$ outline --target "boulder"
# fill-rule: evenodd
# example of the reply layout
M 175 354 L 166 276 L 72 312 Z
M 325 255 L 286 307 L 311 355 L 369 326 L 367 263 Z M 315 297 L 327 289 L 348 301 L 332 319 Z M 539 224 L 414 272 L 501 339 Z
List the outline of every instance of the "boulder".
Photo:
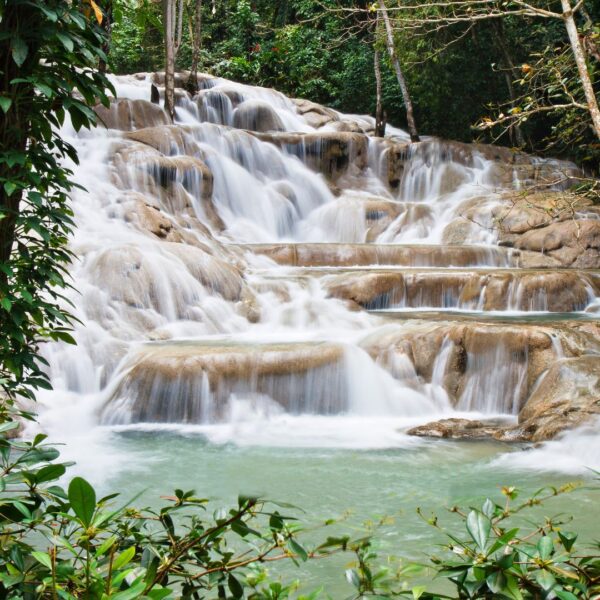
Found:
M 296 106 L 297 111 L 306 121 L 308 125 L 317 129 L 325 125 L 339 121 L 339 116 L 337 112 L 331 109 L 305 99 L 292 99 L 292 101 Z
M 529 230 L 520 236 L 515 243 L 516 248 L 543 253 L 560 261 L 564 266 L 580 268 L 600 268 L 600 220 L 592 219 L 575 219 L 561 222 L 556 222 L 542 228 Z
M 448 418 L 415 427 L 406 432 L 410 435 L 425 437 L 462 440 L 479 440 L 494 437 L 505 428 L 505 423 L 500 420 L 488 420 L 484 421 L 461 418 Z
M 538 442 L 552 439 L 565 430 L 577 427 L 600 416 L 600 355 L 586 355 L 572 358 L 565 358 L 552 365 L 519 414 L 519 424 L 495 435 L 499 439 L 513 441 L 520 440 Z
M 108 129 L 114 129 L 124 131 L 133 131 L 139 129 L 164 125 L 169 125 L 171 121 L 167 114 L 161 107 L 144 100 L 137 100 L 121 99 L 111 101 L 109 108 L 99 104 L 93 108 L 98 117 L 99 123 Z
M 269 131 L 282 132 L 286 130 L 281 120 L 273 108 L 265 102 L 254 100 L 247 100 L 239 105 L 233 113 L 233 127 L 246 130 L 258 132 L 271 132 Z

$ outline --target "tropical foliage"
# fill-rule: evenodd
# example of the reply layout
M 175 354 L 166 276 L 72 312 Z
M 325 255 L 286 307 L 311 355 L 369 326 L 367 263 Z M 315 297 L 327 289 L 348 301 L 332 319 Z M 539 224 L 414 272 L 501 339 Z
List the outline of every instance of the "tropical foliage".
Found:
M 530 109 L 550 103 L 564 105 L 573 99 L 580 104 L 581 90 L 577 86 L 577 73 L 563 24 L 556 21 L 509 16 L 500 23 L 490 19 L 474 23 L 462 22 L 428 33 L 410 27 L 396 29 L 395 44 L 402 61 L 421 133 L 468 141 L 479 138 L 555 155 L 568 156 L 594 169 L 598 162 L 600 148 L 579 109 L 541 110 L 532 115 Z M 216 0 L 203 3 L 202 68 L 215 74 L 245 82 L 275 87 L 288 95 L 308 98 L 348 112 L 375 113 L 375 79 L 373 71 L 373 38 L 369 2 L 346 0 Z M 160 33 L 160 9 L 156 4 L 139 0 L 114 0 L 123 16 L 114 26 L 111 63 L 117 72 L 162 70 L 164 61 Z M 589 69 L 597 87 L 600 5 L 588 0 L 581 28 L 585 35 Z M 383 71 L 383 102 L 388 122 L 405 126 L 405 112 L 398 84 L 389 64 Z M 501 126 L 490 129 L 485 124 L 519 112 L 520 135 Z M 189 28 L 184 28 L 183 41 L 178 57 L 178 68 L 189 68 L 191 57 Z M 432 9 L 424 7 L 416 16 L 428 16 Z
M 0 137 L 2 144 L 0 151 L 0 386 L 9 401 L 3 403 L 4 420 L 16 396 L 32 399 L 35 389 L 49 387 L 43 359 L 39 354 L 39 342 L 49 339 L 73 342 L 68 332 L 70 320 L 61 292 L 67 285 L 66 268 L 71 256 L 65 244 L 73 224 L 68 195 L 74 185 L 64 161 L 77 162 L 76 151 L 60 132 L 68 115 L 75 130 L 87 127 L 96 119 L 91 106 L 100 101 L 107 103 L 107 80 L 97 71 L 97 61 L 104 57 L 101 47 L 103 35 L 98 23 L 101 15 L 94 3 L 72 3 L 65 0 L 1 0 L 0 51 L 2 70 L 0 81 Z

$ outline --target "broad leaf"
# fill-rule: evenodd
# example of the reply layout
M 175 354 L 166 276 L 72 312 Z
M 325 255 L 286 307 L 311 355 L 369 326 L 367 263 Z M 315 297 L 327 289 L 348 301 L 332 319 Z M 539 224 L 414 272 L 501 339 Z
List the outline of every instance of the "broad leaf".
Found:
M 92 486 L 84 479 L 80 477 L 76 477 L 71 482 L 68 489 L 68 495 L 69 501 L 74 512 L 85 527 L 90 526 L 96 506 L 96 495 Z
M 473 510 L 468 514 L 466 526 L 469 533 L 481 552 L 485 551 L 491 528 L 491 520 L 481 512 Z

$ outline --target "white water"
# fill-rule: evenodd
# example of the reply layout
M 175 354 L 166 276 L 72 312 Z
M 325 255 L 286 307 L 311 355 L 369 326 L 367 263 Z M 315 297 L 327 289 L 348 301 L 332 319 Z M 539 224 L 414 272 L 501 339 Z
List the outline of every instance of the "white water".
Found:
M 77 182 L 88 190 L 73 192 L 76 228 L 70 245 L 78 258 L 71 269 L 75 290 L 77 348 L 58 343 L 45 348 L 55 391 L 42 395 L 41 427 L 66 444 L 67 456 L 77 458 L 81 468 L 103 473 L 111 462 L 110 431 L 134 428 L 200 432 L 215 444 L 358 448 L 414 447 L 423 442 L 404 433 L 409 427 L 456 413 L 443 382 L 454 344 L 447 335 L 434 352 L 432 375 L 418 374 L 410 354 L 397 348 L 415 325 L 398 323 L 387 326 L 380 316 L 350 309 L 343 300 L 331 298 L 320 277 L 302 277 L 237 243 L 317 242 L 440 245 L 446 227 L 460 216 L 467 201 L 485 196 L 491 206 L 498 192 L 491 162 L 476 154 L 469 166 L 453 160 L 442 143 L 434 141 L 419 149 L 408 148 L 406 167 L 396 190 L 384 180 L 390 153 L 383 142 L 368 139 L 362 168 L 360 136 L 348 140 L 349 163 L 337 173 L 338 195 L 314 163 L 328 160 L 326 142 L 301 143 L 301 152 L 277 140 L 288 131 L 314 136 L 316 131 L 298 112 L 295 103 L 276 92 L 215 79 L 208 82 L 197 100 L 183 100 L 176 112 L 179 126 L 161 129 L 161 152 L 132 140 L 121 132 L 101 128 L 76 136 L 73 131 L 63 131 L 80 153 L 80 166 L 72 165 Z M 517 357 L 501 343 L 491 352 L 467 356 L 465 388 L 456 403 L 471 416 L 516 415 L 526 394 L 527 355 Z M 459 303 L 460 290 L 399 300 L 393 307 L 483 309 L 484 283 L 479 297 L 467 305 Z M 114 79 L 119 97 L 150 99 L 150 81 L 129 77 Z M 482 248 L 476 263 L 465 266 L 490 269 L 510 265 L 510 259 L 491 246 Z M 506 309 L 546 310 L 544 291 L 522 302 L 517 288 Z M 338 120 L 318 131 L 335 135 L 336 122 L 363 129 L 372 127 L 372 118 L 337 114 Z M 259 118 L 276 124 L 278 134 L 261 138 L 233 126 L 253 126 Z M 488 228 L 472 226 L 470 244 L 491 244 L 496 240 Z M 446 271 L 447 265 L 428 264 L 417 250 L 413 262 Z M 169 357 L 144 363 L 148 354 L 163 348 Z M 350 250 L 342 245 L 332 252 L 341 265 Z M 149 222 L 160 218 L 160 236 L 149 233 Z M 416 334 L 429 334 L 432 324 L 418 322 Z M 585 278 L 588 302 L 595 302 L 592 284 Z M 383 334 L 391 336 L 386 350 L 376 346 Z M 563 355 L 559 340 L 551 339 L 557 359 Z M 391 129 L 395 139 L 407 140 L 401 131 Z M 374 228 L 369 215 L 384 224 Z

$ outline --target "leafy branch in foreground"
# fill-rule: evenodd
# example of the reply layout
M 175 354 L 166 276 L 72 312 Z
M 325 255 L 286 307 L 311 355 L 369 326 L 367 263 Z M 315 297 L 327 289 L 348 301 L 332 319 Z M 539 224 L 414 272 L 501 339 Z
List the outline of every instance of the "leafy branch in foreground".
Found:
M 229 510 L 219 509 L 210 515 L 207 500 L 178 489 L 160 509 L 136 509 L 129 503 L 114 509 L 116 494 L 97 499 L 95 489 L 80 476 L 72 479 L 66 491 L 55 482 L 65 474 L 68 465 L 56 462 L 58 451 L 45 443 L 45 436 L 39 434 L 31 443 L 8 438 L 8 433 L 17 423 L 4 423 L 0 432 L 0 598 L 23 599 L 59 599 L 118 600 L 178 598 L 241 598 L 264 599 L 287 598 L 297 587 L 296 583 L 286 586 L 267 580 L 266 565 L 283 560 L 299 562 L 326 557 L 352 546 L 348 538 L 328 538 L 326 542 L 311 549 L 305 548 L 298 539 L 302 530 L 295 517 L 280 512 L 294 507 L 253 498 L 240 497 L 236 506 Z M 317 598 L 318 591 L 311 596 L 298 598 Z
M 419 510 L 421 517 L 447 537 L 443 557 L 431 556 L 430 560 L 435 576 L 448 581 L 436 587 L 442 592 L 427 592 L 428 586 L 407 587 L 405 578 L 406 570 L 374 566 L 376 556 L 371 548 L 361 548 L 357 553 L 357 566 L 347 578 L 359 589 L 356 598 L 369 597 L 388 598 L 406 595 L 431 600 L 450 598 L 468 599 L 491 598 L 504 598 L 514 600 L 557 598 L 561 600 L 591 599 L 598 598 L 600 593 L 600 551 L 598 543 L 587 549 L 577 545 L 578 535 L 565 528 L 572 519 L 561 514 L 539 520 L 526 518 L 521 514 L 534 507 L 540 506 L 555 497 L 573 491 L 575 487 L 571 484 L 558 488 L 543 488 L 521 503 L 514 504 L 519 494 L 515 488 L 506 487 L 501 490 L 506 499 L 501 504 L 487 498 L 481 506 L 464 511 L 456 506 L 449 510 L 460 518 L 462 535 L 455 526 L 448 530 L 441 527 L 437 516 L 426 519 Z

